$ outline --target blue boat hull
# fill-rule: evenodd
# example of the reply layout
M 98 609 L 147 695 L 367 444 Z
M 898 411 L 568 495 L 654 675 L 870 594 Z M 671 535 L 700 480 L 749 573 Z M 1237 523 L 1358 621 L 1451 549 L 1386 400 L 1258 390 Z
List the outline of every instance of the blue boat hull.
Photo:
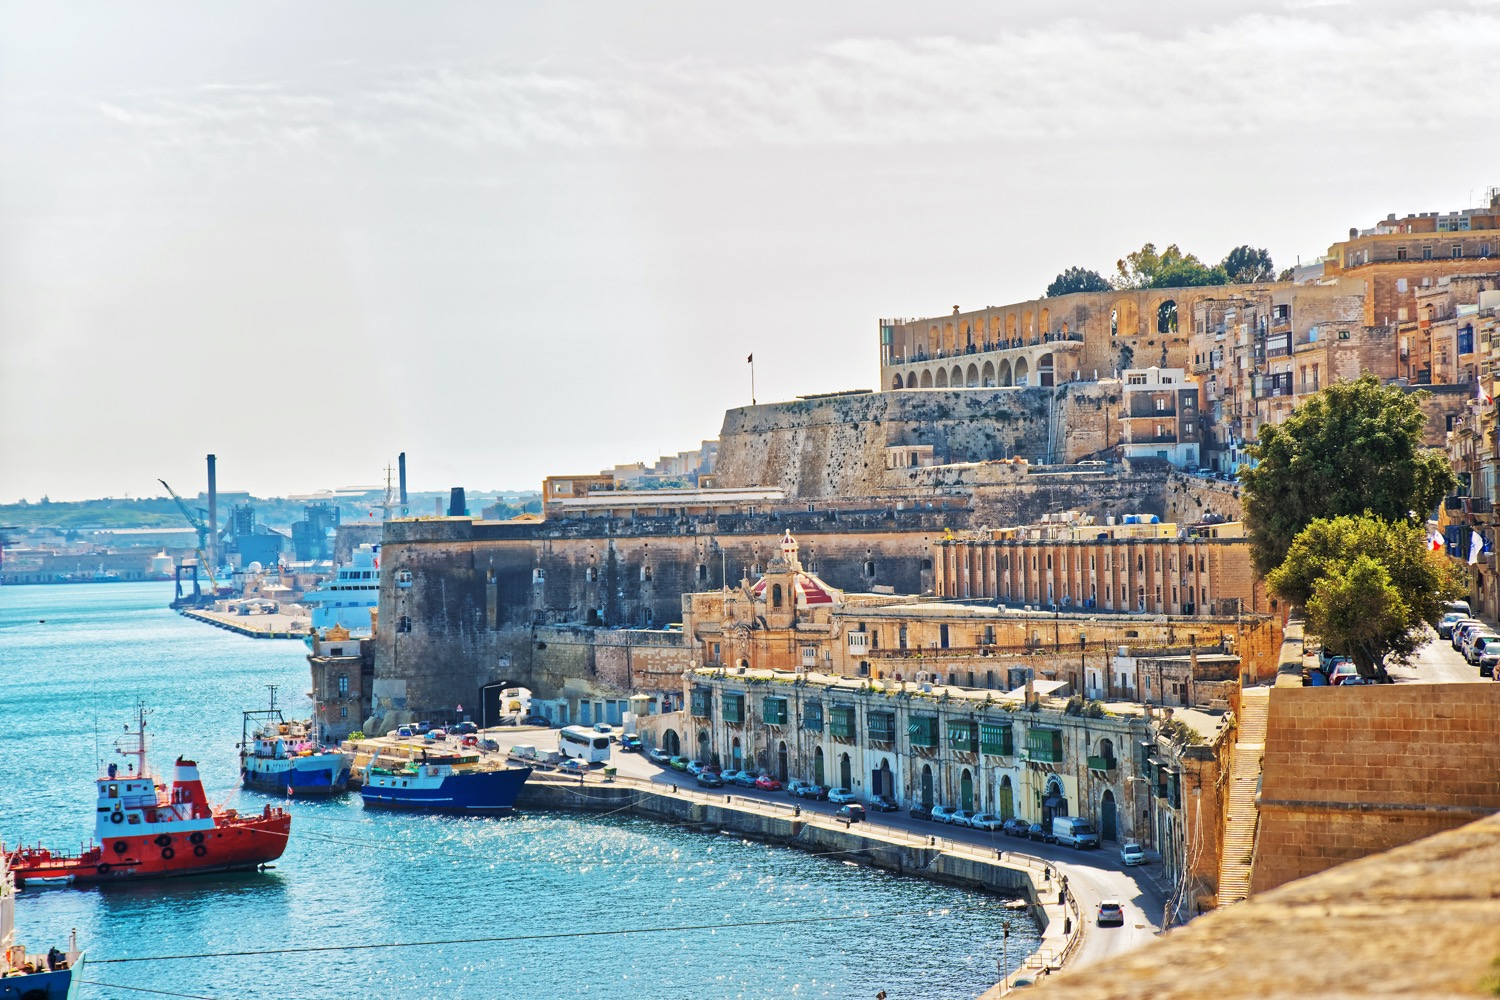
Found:
M 509 814 L 522 787 L 532 772 L 528 767 L 493 771 L 474 771 L 450 774 L 434 787 L 395 787 L 373 784 L 368 781 L 359 790 L 366 808 L 379 808 L 458 815 L 481 815 L 496 816 Z
M 347 789 L 349 773 L 345 768 L 321 768 L 309 770 L 288 770 L 274 773 L 245 771 L 243 777 L 243 786 L 248 789 L 279 795 L 305 796 L 335 795 L 344 793 Z
M 76 983 L 74 973 L 80 970 L 81 963 L 75 967 L 63 970 L 42 972 L 24 976 L 0 978 L 0 1000 L 68 1000 L 76 994 L 74 987 Z

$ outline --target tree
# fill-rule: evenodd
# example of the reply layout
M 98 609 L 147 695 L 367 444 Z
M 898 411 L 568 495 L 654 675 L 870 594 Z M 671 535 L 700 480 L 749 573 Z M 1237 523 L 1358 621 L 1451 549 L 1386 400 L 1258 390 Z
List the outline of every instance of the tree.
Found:
M 1253 248 L 1248 245 L 1242 245 L 1230 251 L 1220 265 L 1232 283 L 1253 283 L 1270 281 L 1276 276 L 1271 256 L 1265 248 Z
M 1212 285 L 1228 283 L 1227 275 L 1221 266 L 1207 267 L 1193 254 L 1184 254 L 1175 243 L 1158 253 L 1153 243 L 1145 243 L 1141 248 L 1118 261 L 1116 287 L 1136 289 Z
M 1435 624 L 1444 612 L 1443 603 L 1460 595 L 1463 589 L 1456 572 L 1446 556 L 1428 549 L 1425 526 L 1409 519 L 1389 521 L 1369 514 L 1314 520 L 1294 539 L 1282 564 L 1268 575 L 1268 586 L 1278 597 L 1305 607 L 1310 629 L 1321 637 L 1326 647 L 1350 654 L 1363 676 L 1383 676 L 1386 657 L 1404 661 L 1427 639 L 1426 624 Z
M 1056 277 L 1047 287 L 1045 295 L 1051 297 L 1080 292 L 1095 292 L 1108 291 L 1112 289 L 1111 283 L 1096 271 L 1074 266 L 1067 269 Z
M 1258 464 L 1239 473 L 1245 489 L 1244 508 L 1256 572 L 1266 576 L 1281 564 L 1294 540 L 1313 520 L 1365 513 L 1387 521 L 1409 521 L 1414 511 L 1423 517 L 1458 483 L 1444 454 L 1423 449 L 1421 437 L 1426 418 L 1420 404 L 1426 394 L 1385 386 L 1368 374 L 1358 380 L 1332 384 L 1300 405 L 1282 425 L 1263 424 L 1258 442 L 1247 450 Z

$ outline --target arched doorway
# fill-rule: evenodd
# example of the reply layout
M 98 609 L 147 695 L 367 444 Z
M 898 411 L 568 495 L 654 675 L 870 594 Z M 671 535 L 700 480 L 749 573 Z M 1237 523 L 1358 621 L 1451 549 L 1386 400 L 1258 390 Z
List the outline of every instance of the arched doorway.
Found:
M 850 756 L 847 752 L 840 755 L 839 767 L 840 775 L 840 787 L 848 789 L 852 789 L 852 765 Z
M 1014 384 L 1018 386 L 1027 386 L 1029 377 L 1029 367 L 1026 357 L 1020 357 L 1016 359 L 1013 371 L 1013 376 Z
M 680 739 L 677 733 L 672 729 L 668 729 L 663 732 L 662 743 L 662 749 L 667 753 L 674 756 L 680 755 L 681 751 Z
M 920 388 L 933 388 L 933 383 L 931 370 L 923 370 L 920 379 Z
M 894 390 L 899 390 L 903 388 L 903 381 L 902 376 L 898 373 L 893 377 L 892 388 Z
M 874 769 L 871 774 L 871 796 L 884 795 L 895 799 L 895 792 L 893 774 L 888 760 L 882 759 L 878 768 Z
M 788 780 L 788 749 L 785 741 L 781 741 L 778 746 L 777 759 L 777 779 L 784 783 Z
M 924 764 L 921 777 L 921 800 L 923 808 L 930 810 L 934 803 L 934 784 L 931 766 Z
M 731 745 L 730 762 L 732 770 L 743 770 L 743 748 L 739 737 L 733 737 Z
M 1106 790 L 1103 794 L 1100 805 L 1100 835 L 1102 840 L 1109 841 L 1114 841 L 1118 839 L 1117 830 L 1117 813 L 1115 799 L 1112 791 Z
M 826 787 L 825 776 L 824 755 L 821 747 L 814 748 L 814 758 L 813 781 L 815 784 Z
M 960 784 L 960 808 L 969 811 L 973 811 L 975 807 L 974 798 L 974 787 L 973 776 L 969 769 L 965 768 L 961 773 Z
M 934 382 L 934 387 L 948 387 L 948 379 L 947 370 L 940 367 L 937 371 Z
M 707 729 L 700 729 L 697 738 L 697 759 L 701 762 L 708 762 L 710 758 L 711 747 L 710 746 L 710 737 Z
M 1048 779 L 1042 805 L 1042 821 L 1044 826 L 1050 827 L 1051 820 L 1055 817 L 1064 817 L 1069 815 L 1068 805 L 1061 782 L 1055 775 Z
M 1009 775 L 1002 777 L 999 794 L 1000 800 L 1000 818 L 1005 819 L 1014 818 L 1014 791 Z

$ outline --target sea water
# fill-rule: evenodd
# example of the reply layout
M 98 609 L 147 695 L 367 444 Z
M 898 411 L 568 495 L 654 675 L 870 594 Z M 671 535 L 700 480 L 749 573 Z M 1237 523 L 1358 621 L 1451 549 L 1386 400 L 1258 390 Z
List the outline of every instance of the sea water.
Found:
M 290 800 L 293 837 L 271 872 L 21 891 L 16 910 L 21 940 L 34 950 L 63 943 L 73 927 L 88 955 L 81 998 L 211 997 L 220 1000 L 323 998 L 540 998 L 586 996 L 672 998 L 873 997 L 882 989 L 889 998 L 973 998 L 994 983 L 1003 950 L 1012 966 L 1037 945 L 1031 920 L 990 897 L 727 836 L 703 835 L 626 817 L 533 813 L 495 821 L 366 813 L 356 793 L 336 800 Z M 241 710 L 266 707 L 270 684 L 289 718 L 310 715 L 305 647 L 297 641 L 249 639 L 187 619 L 167 609 L 170 583 L 0 587 L 0 840 L 75 849 L 92 834 L 95 767 L 110 760 L 139 699 L 148 704 L 153 769 L 166 780 L 178 754 L 197 760 L 211 799 L 256 812 L 270 799 L 237 787 Z

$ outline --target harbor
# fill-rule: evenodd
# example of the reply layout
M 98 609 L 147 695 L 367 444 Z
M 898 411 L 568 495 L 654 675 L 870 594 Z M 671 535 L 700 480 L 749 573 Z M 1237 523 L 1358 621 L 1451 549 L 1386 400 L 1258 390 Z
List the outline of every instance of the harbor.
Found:
M 188 608 L 178 610 L 182 616 L 251 638 L 260 639 L 303 639 L 310 633 L 307 616 L 282 613 L 267 613 L 245 614 Z

